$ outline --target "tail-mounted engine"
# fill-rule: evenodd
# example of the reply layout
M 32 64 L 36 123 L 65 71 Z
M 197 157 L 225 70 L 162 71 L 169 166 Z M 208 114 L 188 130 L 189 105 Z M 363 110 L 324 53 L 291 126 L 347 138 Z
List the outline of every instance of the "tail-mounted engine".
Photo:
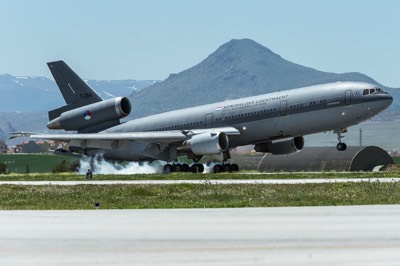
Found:
M 64 112 L 58 117 L 50 121 L 46 126 L 50 129 L 79 130 L 79 131 L 85 128 L 89 128 L 100 124 L 106 122 L 120 119 L 129 115 L 131 111 L 131 104 L 128 98 L 124 97 L 117 97 L 115 98 L 87 105 L 74 109 Z

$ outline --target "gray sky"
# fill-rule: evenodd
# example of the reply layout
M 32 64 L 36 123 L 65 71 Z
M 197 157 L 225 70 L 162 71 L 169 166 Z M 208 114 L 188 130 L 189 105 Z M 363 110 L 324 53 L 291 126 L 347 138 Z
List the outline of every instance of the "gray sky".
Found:
M 365 0 L 306 1 L 228 0 L 202 0 L 197 1 L 175 0 L 161 1 L 107 0 L 0 0 L 0 73 L 52 77 L 45 63 L 49 61 L 63 59 L 81 76 L 88 79 L 166 79 L 170 73 L 177 73 L 195 65 L 204 59 L 221 45 L 232 39 L 250 38 L 292 62 L 324 71 L 340 73 L 347 72 L 360 72 L 370 76 L 386 86 L 400 87 L 400 1 L 392 0 L 371 1 Z

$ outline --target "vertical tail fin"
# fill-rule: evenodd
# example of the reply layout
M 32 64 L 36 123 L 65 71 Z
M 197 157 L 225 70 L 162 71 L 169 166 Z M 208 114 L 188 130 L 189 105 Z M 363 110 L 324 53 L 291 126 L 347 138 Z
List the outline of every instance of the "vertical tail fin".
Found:
M 102 101 L 102 100 L 89 85 L 84 82 L 64 61 L 56 61 L 47 63 L 48 66 L 63 96 L 67 105 L 51 111 L 49 111 L 49 121 L 50 121 L 60 116 L 60 114 L 66 111 L 90 104 Z

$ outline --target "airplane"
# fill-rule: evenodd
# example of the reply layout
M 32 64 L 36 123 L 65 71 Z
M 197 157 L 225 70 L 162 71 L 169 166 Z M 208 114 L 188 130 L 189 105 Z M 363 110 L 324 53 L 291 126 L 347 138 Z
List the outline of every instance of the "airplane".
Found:
M 59 150 L 58 153 L 64 153 L 94 156 L 101 153 L 106 160 L 125 161 L 150 162 L 158 160 L 166 162 L 164 172 L 180 171 L 203 172 L 205 167 L 198 162 L 203 156 L 219 154 L 223 154 L 223 160 L 214 166 L 214 172 L 239 171 L 239 165 L 229 163 L 231 148 L 253 144 L 255 151 L 276 154 L 289 154 L 301 151 L 304 146 L 304 135 L 334 130 L 338 137 L 337 150 L 342 151 L 346 150 L 347 145 L 341 140 L 348 127 L 369 119 L 389 107 L 393 101 L 392 96 L 374 84 L 359 82 L 337 82 L 275 92 L 262 95 L 221 102 L 161 113 L 124 122 L 119 121 L 130 114 L 132 108 L 128 97 L 120 97 L 104 100 L 92 89 L 63 61 L 47 62 L 50 70 L 65 100 L 66 105 L 48 112 L 49 120 L 47 127 L 52 130 L 76 131 L 78 133 L 58 134 L 44 134 L 17 132 L 10 138 L 25 136 L 34 139 L 42 139 L 59 141 L 69 143 L 68 150 Z M 193 161 L 192 165 L 178 163 L 178 157 L 185 155 Z

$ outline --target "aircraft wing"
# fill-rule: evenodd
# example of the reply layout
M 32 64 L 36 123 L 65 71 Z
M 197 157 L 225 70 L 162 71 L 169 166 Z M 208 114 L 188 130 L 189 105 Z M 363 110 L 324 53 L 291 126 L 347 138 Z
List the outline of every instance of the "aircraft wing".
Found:
M 224 127 L 222 128 L 214 128 L 200 129 L 186 130 L 164 131 L 141 132 L 117 133 L 91 133 L 69 134 L 46 134 L 22 132 L 16 132 L 11 135 L 10 139 L 20 137 L 28 137 L 32 139 L 37 139 L 54 140 L 66 142 L 74 140 L 82 141 L 83 140 L 126 140 L 159 143 L 165 143 L 165 144 L 188 140 L 193 136 L 204 133 L 212 133 L 223 132 L 230 136 L 240 135 L 240 131 L 232 127 Z

